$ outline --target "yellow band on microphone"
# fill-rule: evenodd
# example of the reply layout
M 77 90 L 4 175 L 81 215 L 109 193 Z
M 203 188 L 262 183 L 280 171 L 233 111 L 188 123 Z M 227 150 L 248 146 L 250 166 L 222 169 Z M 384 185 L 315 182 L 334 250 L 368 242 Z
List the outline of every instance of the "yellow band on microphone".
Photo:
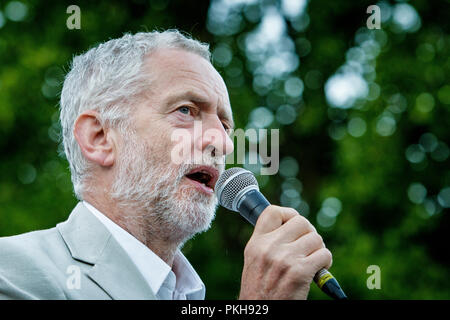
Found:
M 322 289 L 323 285 L 329 280 L 334 278 L 331 273 L 327 272 L 326 272 L 317 279 L 317 282 L 316 282 L 320 289 Z

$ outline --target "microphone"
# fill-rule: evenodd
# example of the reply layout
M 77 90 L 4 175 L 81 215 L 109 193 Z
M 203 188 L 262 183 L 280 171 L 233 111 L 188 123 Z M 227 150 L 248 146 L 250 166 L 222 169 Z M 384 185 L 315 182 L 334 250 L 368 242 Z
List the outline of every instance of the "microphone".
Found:
M 234 167 L 224 171 L 220 176 L 215 186 L 215 192 L 220 205 L 232 211 L 238 212 L 248 221 L 254 226 L 263 210 L 271 204 L 269 202 L 259 190 L 258 182 L 252 172 L 239 167 Z M 314 277 L 314 281 L 322 291 L 335 300 L 347 299 L 347 297 L 334 277 L 329 271 L 324 268 L 317 272 Z

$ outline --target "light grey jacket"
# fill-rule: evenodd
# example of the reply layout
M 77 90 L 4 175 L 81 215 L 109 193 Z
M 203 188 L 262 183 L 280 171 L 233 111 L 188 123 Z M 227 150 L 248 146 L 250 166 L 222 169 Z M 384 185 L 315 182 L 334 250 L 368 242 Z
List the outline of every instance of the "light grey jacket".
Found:
M 155 295 L 146 281 L 132 262 L 126 253 L 102 223 L 80 202 L 73 210 L 67 221 L 60 223 L 54 228 L 31 232 L 15 236 L 0 238 L 0 299 L 151 299 L 155 299 Z

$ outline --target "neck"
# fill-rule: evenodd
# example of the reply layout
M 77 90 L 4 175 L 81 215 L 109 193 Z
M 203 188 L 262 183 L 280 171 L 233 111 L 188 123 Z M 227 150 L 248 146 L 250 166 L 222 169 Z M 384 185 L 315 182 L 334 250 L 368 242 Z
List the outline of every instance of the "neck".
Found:
M 103 214 L 146 246 L 163 260 L 167 264 L 172 267 L 173 262 L 177 249 L 179 249 L 183 241 L 182 239 L 172 239 L 170 236 L 178 233 L 161 226 L 155 221 L 151 221 L 152 217 L 141 210 L 131 205 L 118 204 L 112 199 L 102 199 L 97 196 L 94 197 L 86 193 L 83 199 L 93 206 Z

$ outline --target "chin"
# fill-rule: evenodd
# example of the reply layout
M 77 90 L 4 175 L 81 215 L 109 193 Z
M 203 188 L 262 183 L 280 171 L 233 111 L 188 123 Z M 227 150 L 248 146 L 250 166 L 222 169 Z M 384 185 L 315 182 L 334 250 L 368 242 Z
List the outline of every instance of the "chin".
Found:
M 184 232 L 188 233 L 192 236 L 198 233 L 203 232 L 209 229 L 213 220 L 214 220 L 217 207 L 217 201 L 216 197 L 197 192 L 188 187 L 182 189 L 177 200 L 178 204 L 177 213 L 180 217 L 179 225 Z

